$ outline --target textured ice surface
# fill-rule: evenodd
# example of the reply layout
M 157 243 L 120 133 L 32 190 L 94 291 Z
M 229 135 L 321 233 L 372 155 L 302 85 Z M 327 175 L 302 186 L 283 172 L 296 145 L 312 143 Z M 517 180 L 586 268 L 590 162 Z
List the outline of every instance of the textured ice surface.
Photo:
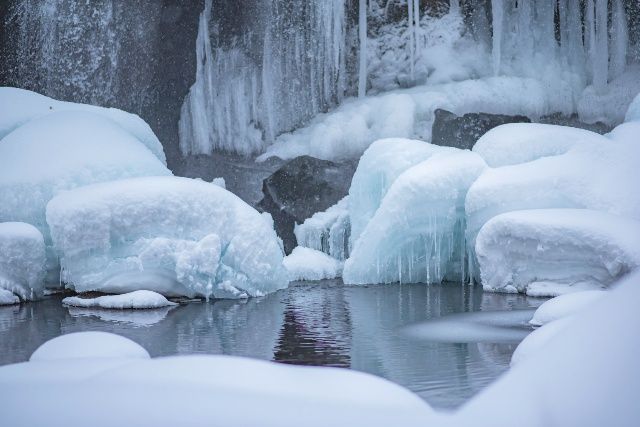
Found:
M 58 101 L 40 94 L 23 89 L 8 87 L 0 87 L 0 140 L 12 131 L 32 120 L 45 115 L 62 111 L 84 111 L 101 115 L 123 129 L 141 142 L 159 159 L 166 165 L 165 156 L 162 145 L 147 123 L 138 116 L 115 108 L 105 108 L 86 104 Z
M 546 281 L 567 286 L 588 284 L 596 288 L 608 286 L 618 278 L 640 266 L 640 221 L 591 210 L 579 209 L 540 209 L 509 212 L 494 217 L 482 227 L 476 241 L 476 251 L 484 290 L 509 291 L 514 288 L 525 293 L 532 282 Z M 541 289 L 537 288 L 535 293 L 541 297 Z M 556 292 L 553 287 L 548 290 Z
M 351 227 L 349 217 L 348 203 L 349 198 L 347 196 L 325 211 L 315 213 L 312 217 L 305 220 L 303 224 L 296 224 L 294 228 L 294 233 L 299 246 L 305 247 L 321 251 L 336 259 L 343 260 L 349 256 L 349 240 Z
M 637 121 L 640 122 L 640 93 L 637 94 L 629 106 L 625 116 L 625 122 Z
M 97 358 L 101 359 L 110 358 L 143 359 L 149 359 L 149 354 L 145 349 L 136 343 L 124 337 L 118 335 L 102 332 L 92 331 L 90 332 L 80 332 L 63 335 L 48 341 L 41 345 L 30 357 L 30 362 L 48 362 L 60 360 L 92 359 Z
M 587 308 L 592 304 L 605 296 L 607 292 L 601 291 L 582 291 L 561 295 L 551 299 L 541 305 L 537 309 L 529 323 L 535 326 L 541 326 L 552 321 L 569 316 Z
M 291 254 L 285 257 L 283 263 L 289 274 L 290 281 L 308 281 L 330 279 L 340 277 L 342 270 L 343 263 L 337 259 L 333 258 L 321 251 L 305 247 L 298 246 L 293 250 Z
M 174 306 L 178 304 L 169 301 L 162 295 L 152 291 L 144 290 L 139 290 L 119 295 L 108 295 L 92 298 L 68 297 L 63 299 L 63 304 L 76 307 L 89 308 L 120 309 L 148 309 L 171 306 Z
M 572 319 L 568 317 L 552 321 L 537 329 L 530 333 L 517 347 L 512 356 L 510 364 L 512 367 L 520 363 L 524 360 L 533 356 L 540 352 L 544 351 L 550 340 L 557 336 L 560 332 L 564 330 L 571 320 Z
M 353 284 L 404 282 L 416 282 L 435 283 L 442 281 L 445 277 L 460 280 L 464 277 L 465 244 L 464 239 L 465 220 L 464 201 L 468 188 L 487 166 L 479 155 L 466 150 L 443 149 L 435 154 L 405 171 L 390 186 L 379 207 L 358 238 L 354 242 L 350 258 L 346 260 L 343 275 L 343 282 Z M 402 145 L 398 145 L 397 150 L 403 150 Z
M 227 298 L 259 296 L 287 286 L 287 274 L 282 265 L 282 254 L 275 232 L 260 214 L 236 196 L 219 186 L 199 180 L 175 177 L 145 177 L 92 185 L 64 193 L 53 199 L 47 206 L 47 218 L 62 268 L 62 280 L 77 291 L 99 290 L 110 293 L 122 293 L 143 289 L 155 291 L 168 296 L 176 295 Z
M 13 293 L 3 288 L 0 288 L 0 306 L 3 305 L 11 305 L 16 304 L 20 302 L 20 299 Z
M 29 224 L 17 222 L 0 223 L 0 290 L 4 290 L 2 300 L 6 303 L 15 300 L 14 294 L 22 300 L 33 299 L 42 295 L 45 275 L 45 248 L 43 236 L 36 228 Z

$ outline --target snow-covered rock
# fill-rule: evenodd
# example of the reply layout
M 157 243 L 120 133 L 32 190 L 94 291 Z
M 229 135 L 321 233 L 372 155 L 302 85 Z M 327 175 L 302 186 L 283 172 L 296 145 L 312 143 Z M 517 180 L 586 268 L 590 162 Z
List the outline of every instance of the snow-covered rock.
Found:
M 562 332 L 571 321 L 570 316 L 552 321 L 533 331 L 521 341 L 512 355 L 510 363 L 512 367 L 520 363 L 524 360 L 544 351 L 548 343 L 561 332 Z
M 334 258 L 340 260 L 348 259 L 349 253 L 350 225 L 348 205 L 348 196 L 346 196 L 336 204 L 324 211 L 315 213 L 312 217 L 307 219 L 301 224 L 296 224 L 294 228 L 294 233 L 299 246 L 301 246 L 321 251 Z
M 342 272 L 343 263 L 321 251 L 305 247 L 297 246 L 292 253 L 284 258 L 283 263 L 289 274 L 290 281 L 307 281 L 339 278 Z
M 166 166 L 166 160 L 162 145 L 147 123 L 138 116 L 115 108 L 107 108 L 85 104 L 59 101 L 34 92 L 23 89 L 10 87 L 0 87 L 0 140 L 9 133 L 32 120 L 45 115 L 62 111 L 85 111 L 100 115 L 117 125 L 141 142 Z
M 62 268 L 62 280 L 78 292 L 97 290 L 109 293 L 121 293 L 144 289 L 170 296 L 237 298 L 262 295 L 288 286 L 287 273 L 282 264 L 282 253 L 275 232 L 259 213 L 236 196 L 221 187 L 199 180 L 175 177 L 136 178 L 86 186 L 58 195 L 47 205 L 47 219 Z
M 446 277 L 460 280 L 464 277 L 465 253 L 464 233 L 465 225 L 464 201 L 469 187 L 487 166 L 480 156 L 469 151 L 441 147 L 436 153 L 402 173 L 390 186 L 380 205 L 360 236 L 354 242 L 350 258 L 346 260 L 343 275 L 344 282 L 351 284 L 406 282 L 438 283 Z
M 18 302 L 18 297 L 23 300 L 30 300 L 42 295 L 45 276 L 45 246 L 42 234 L 33 226 L 25 223 L 15 222 L 0 223 L 0 288 L 3 292 L 0 299 L 6 304 Z
M 0 306 L 5 305 L 10 305 L 17 304 L 21 301 L 20 300 L 16 295 L 6 289 L 0 288 Z
M 140 290 L 118 295 L 107 295 L 93 298 L 67 297 L 63 299 L 62 303 L 70 306 L 86 308 L 125 309 L 150 309 L 177 305 L 177 304 L 167 300 L 164 296 L 155 292 L 146 290 Z
M 526 293 L 531 283 L 548 281 L 569 287 L 575 284 L 588 284 L 595 288 L 606 287 L 620 277 L 640 266 L 640 245 L 637 240 L 640 235 L 640 221 L 621 217 L 593 210 L 577 209 L 538 209 L 508 212 L 492 218 L 483 226 L 478 235 L 475 246 L 484 290 L 507 291 L 513 288 Z M 540 288 L 536 293 L 540 297 Z
M 566 317 L 585 309 L 605 296 L 607 292 L 597 291 L 590 291 L 574 292 L 558 296 L 547 301 L 537 308 L 532 319 L 528 322 L 532 325 L 540 326 L 558 319 Z
M 80 332 L 63 335 L 50 340 L 46 342 L 36 349 L 30 358 L 30 362 L 48 362 L 62 360 L 119 358 L 138 359 L 147 359 L 150 357 L 148 352 L 138 344 L 127 338 L 110 333 L 95 331 L 89 332 Z

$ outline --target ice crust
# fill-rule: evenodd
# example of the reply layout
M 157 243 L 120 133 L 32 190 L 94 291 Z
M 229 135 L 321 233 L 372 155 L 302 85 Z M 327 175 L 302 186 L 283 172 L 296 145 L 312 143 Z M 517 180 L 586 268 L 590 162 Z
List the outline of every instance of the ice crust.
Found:
M 321 251 L 334 258 L 342 261 L 349 256 L 349 242 L 351 231 L 351 226 L 349 218 L 348 201 L 348 196 L 346 196 L 336 204 L 325 211 L 316 213 L 301 224 L 296 224 L 294 228 L 294 233 L 299 246 L 305 247 Z
M 282 264 L 283 255 L 274 231 L 260 214 L 236 196 L 219 186 L 199 180 L 175 177 L 144 177 L 87 186 L 58 195 L 47 205 L 47 218 L 62 269 L 62 280 L 70 287 L 79 292 L 96 290 L 111 293 L 121 293 L 144 289 L 170 296 L 237 298 L 262 295 L 287 286 L 287 274 Z
M 0 298 L 5 304 L 19 302 L 18 297 L 22 300 L 31 300 L 41 296 L 44 288 L 45 270 L 45 246 L 43 237 L 39 230 L 29 224 L 17 222 L 5 222 L 0 224 L 0 291 L 2 291 Z
M 291 254 L 285 257 L 283 263 L 289 274 L 290 281 L 310 281 L 328 279 L 333 279 L 341 276 L 342 270 L 342 262 L 320 251 L 306 247 L 297 246 Z
M 607 292 L 596 290 L 598 291 L 585 291 L 566 294 L 558 296 L 547 301 L 537 308 L 532 319 L 529 323 L 535 326 L 541 326 L 548 323 L 571 315 L 586 309 L 594 303 L 605 296 Z
M 92 298 L 68 297 L 63 299 L 63 304 L 70 306 L 86 308 L 121 309 L 151 309 L 178 305 L 169 301 L 162 295 L 152 291 L 144 290 L 139 290 L 119 295 L 108 295 Z

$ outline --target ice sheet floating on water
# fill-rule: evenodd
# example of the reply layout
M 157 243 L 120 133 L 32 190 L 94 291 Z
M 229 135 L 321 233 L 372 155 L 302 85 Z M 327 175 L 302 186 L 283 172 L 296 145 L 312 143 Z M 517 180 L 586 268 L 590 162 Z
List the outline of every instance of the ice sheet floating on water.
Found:
M 61 194 L 47 205 L 47 218 L 62 268 L 62 280 L 78 292 L 96 290 L 112 293 L 120 293 L 143 289 L 152 290 L 168 296 L 176 295 L 224 298 L 237 298 L 262 295 L 287 286 L 287 274 L 282 265 L 283 254 L 274 231 L 260 214 L 237 197 L 219 186 L 199 180 L 174 177 L 148 177 L 91 185 Z
M 45 275 L 45 246 L 42 234 L 33 226 L 25 223 L 13 222 L 0 223 L 0 295 L 1 305 L 19 302 L 18 297 L 23 300 L 29 300 L 41 296 L 43 291 Z
M 63 304 L 76 307 L 91 308 L 118 309 L 150 309 L 178 305 L 169 301 L 162 295 L 152 291 L 144 290 L 139 290 L 119 295 L 108 295 L 92 298 L 70 297 L 64 298 L 62 302 Z

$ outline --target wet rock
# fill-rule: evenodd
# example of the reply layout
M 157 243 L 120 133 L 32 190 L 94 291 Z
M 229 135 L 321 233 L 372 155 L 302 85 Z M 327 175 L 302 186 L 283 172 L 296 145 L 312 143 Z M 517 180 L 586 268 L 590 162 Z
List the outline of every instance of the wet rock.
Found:
M 432 128 L 432 143 L 441 146 L 449 146 L 464 149 L 471 149 L 479 138 L 485 133 L 491 129 L 504 124 L 511 123 L 528 123 L 532 121 L 526 116 L 517 115 L 513 116 L 484 113 L 470 113 L 459 116 L 449 111 L 438 108 L 435 112 L 435 117 Z

